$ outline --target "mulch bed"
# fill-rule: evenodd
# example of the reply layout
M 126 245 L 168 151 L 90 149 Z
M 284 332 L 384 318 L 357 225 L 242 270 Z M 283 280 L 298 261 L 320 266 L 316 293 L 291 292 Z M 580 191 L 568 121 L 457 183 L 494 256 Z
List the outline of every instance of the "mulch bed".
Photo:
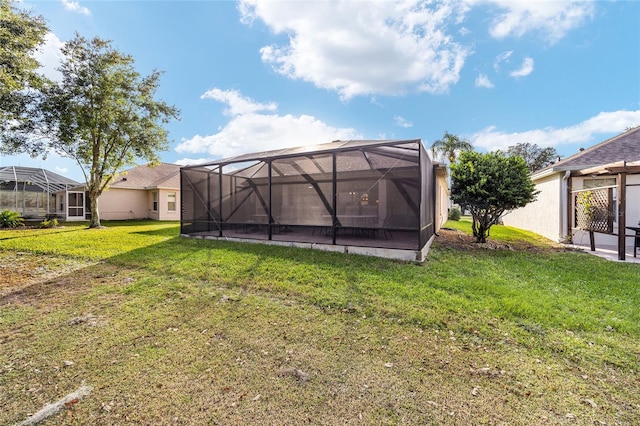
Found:
M 524 241 L 517 241 L 506 243 L 489 238 L 486 243 L 477 243 L 473 236 L 458 230 L 446 228 L 441 228 L 435 241 L 442 246 L 464 251 L 477 250 L 499 250 L 522 251 L 537 253 L 573 251 L 573 249 L 560 244 L 553 244 L 546 246 L 537 245 Z

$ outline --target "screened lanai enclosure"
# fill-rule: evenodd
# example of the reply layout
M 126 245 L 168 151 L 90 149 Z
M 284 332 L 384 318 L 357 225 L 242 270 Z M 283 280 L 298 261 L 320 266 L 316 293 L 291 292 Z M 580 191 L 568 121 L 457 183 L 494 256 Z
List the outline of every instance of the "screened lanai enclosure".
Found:
M 0 211 L 5 210 L 17 211 L 24 218 L 42 218 L 56 214 L 56 192 L 80 185 L 80 183 L 42 168 L 12 166 L 0 167 Z
M 336 141 L 332 143 L 249 154 L 181 169 L 181 235 L 193 237 L 260 241 L 335 251 L 351 252 L 422 261 L 435 233 L 435 174 L 433 165 L 420 140 Z

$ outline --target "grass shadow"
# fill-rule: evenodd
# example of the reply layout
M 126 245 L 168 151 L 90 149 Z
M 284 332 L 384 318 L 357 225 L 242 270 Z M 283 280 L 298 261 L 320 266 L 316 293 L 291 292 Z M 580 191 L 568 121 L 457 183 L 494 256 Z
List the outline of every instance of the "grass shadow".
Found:
M 83 228 L 62 229 L 48 228 L 35 228 L 31 229 L 26 229 L 22 231 L 37 231 L 41 235 L 45 235 L 55 233 L 62 233 L 77 232 L 85 229 Z M 8 232 L 17 231 L 14 229 L 10 230 L 0 230 L 0 241 L 4 240 L 8 240 L 24 238 L 31 238 L 34 236 L 29 234 L 19 235 L 14 235 L 6 237 L 2 237 L 2 232 Z

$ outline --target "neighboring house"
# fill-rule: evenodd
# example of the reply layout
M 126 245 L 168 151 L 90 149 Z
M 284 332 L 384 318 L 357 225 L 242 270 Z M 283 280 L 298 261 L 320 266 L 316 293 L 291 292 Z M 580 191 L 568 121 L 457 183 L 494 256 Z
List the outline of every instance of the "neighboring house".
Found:
M 19 166 L 0 167 L 0 210 L 10 210 L 18 212 L 25 218 L 43 218 L 56 213 L 56 191 L 63 191 L 67 188 L 78 187 L 80 183 L 45 169 Z
M 270 243 L 420 261 L 424 260 L 434 236 L 446 219 L 449 195 L 444 166 L 433 164 L 420 139 L 408 140 L 353 140 L 249 154 L 199 165 L 183 167 L 181 171 L 181 192 L 183 200 L 181 222 L 181 235 L 206 238 Z
M 532 231 L 555 241 L 572 241 L 577 244 L 588 245 L 590 241 L 589 230 L 594 230 L 595 246 L 618 246 L 619 241 L 618 237 L 622 219 L 624 226 L 639 226 L 640 216 L 640 166 L 640 127 L 625 132 L 560 161 L 532 174 L 532 178 L 539 193 L 536 201 L 502 216 L 504 224 Z M 627 251 L 633 247 L 634 238 L 626 238 Z M 632 231 L 623 229 L 623 235 L 633 235 Z
M 155 166 L 143 165 L 120 173 L 98 199 L 98 206 L 101 220 L 120 220 L 139 219 L 168 220 L 180 220 L 180 165 L 162 163 Z M 88 199 L 85 186 L 78 186 L 57 193 L 57 214 L 68 221 L 87 220 L 90 216 Z

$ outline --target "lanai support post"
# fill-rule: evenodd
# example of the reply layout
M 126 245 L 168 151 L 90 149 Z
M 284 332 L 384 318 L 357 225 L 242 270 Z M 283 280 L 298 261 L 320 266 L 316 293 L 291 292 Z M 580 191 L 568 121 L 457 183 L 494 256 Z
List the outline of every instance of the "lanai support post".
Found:
M 218 225 L 219 231 L 218 235 L 220 238 L 223 237 L 223 227 L 222 223 L 223 219 L 222 205 L 223 191 L 223 186 L 222 165 L 218 165 L 218 208 L 219 214 Z
M 275 222 L 272 216 L 272 162 L 268 160 L 267 166 L 268 164 L 268 169 L 267 192 L 267 198 L 268 198 L 267 202 L 268 234 L 268 240 L 271 241 L 273 234 L 273 227 Z
M 337 189 L 337 160 L 335 151 L 332 154 L 332 191 L 333 195 L 332 218 L 332 244 L 336 246 L 337 220 L 337 202 L 338 198 Z
M 618 260 L 626 260 L 626 187 L 626 172 L 620 172 L 618 175 L 618 198 L 617 202 L 618 212 Z M 627 165 L 623 164 L 623 169 Z
M 566 225 L 567 235 L 562 237 L 569 237 L 572 244 L 573 242 L 573 234 L 572 230 L 573 226 L 573 219 L 575 214 L 574 201 L 575 198 L 572 192 L 572 179 L 571 175 L 567 178 L 566 199 L 565 207 L 566 211 Z
M 211 173 L 207 171 L 207 199 L 206 201 L 207 203 L 205 207 L 207 212 L 207 231 L 210 232 L 211 230 L 211 226 L 213 218 L 211 212 Z

